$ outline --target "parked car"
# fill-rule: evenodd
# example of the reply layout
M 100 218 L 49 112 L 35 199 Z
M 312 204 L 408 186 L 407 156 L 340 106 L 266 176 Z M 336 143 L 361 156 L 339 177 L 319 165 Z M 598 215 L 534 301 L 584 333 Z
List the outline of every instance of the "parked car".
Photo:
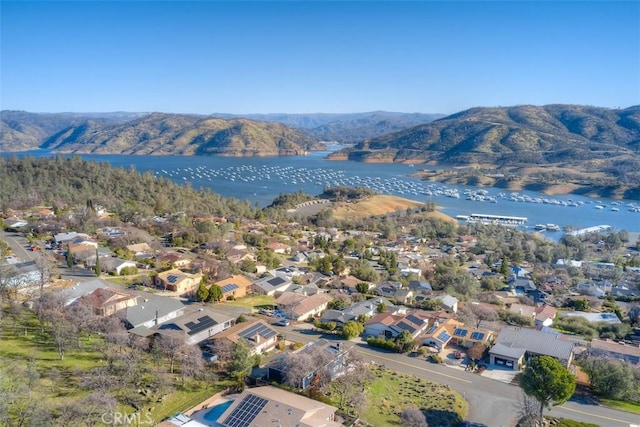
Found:
M 290 325 L 290 321 L 286 319 L 282 319 L 274 323 L 274 325 L 279 326 L 288 326 Z

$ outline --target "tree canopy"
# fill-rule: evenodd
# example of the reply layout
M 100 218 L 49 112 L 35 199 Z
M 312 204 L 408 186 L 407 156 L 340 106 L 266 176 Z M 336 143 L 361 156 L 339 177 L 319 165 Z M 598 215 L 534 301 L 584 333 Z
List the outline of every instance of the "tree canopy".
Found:
M 576 385 L 576 379 L 563 365 L 554 358 L 550 356 L 538 356 L 531 359 L 520 378 L 520 386 L 526 394 L 533 397 L 540 403 L 539 416 L 541 421 L 544 409 L 552 404 L 559 405 L 565 402 L 573 395 Z

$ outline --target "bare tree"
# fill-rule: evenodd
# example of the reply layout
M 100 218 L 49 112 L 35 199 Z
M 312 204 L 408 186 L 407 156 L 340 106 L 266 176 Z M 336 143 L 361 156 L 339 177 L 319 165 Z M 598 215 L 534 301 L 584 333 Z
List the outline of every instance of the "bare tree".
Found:
M 518 403 L 518 412 L 520 417 L 519 424 L 523 427 L 537 427 L 542 425 L 542 421 L 539 416 L 539 402 L 532 396 L 522 393 Z
M 312 385 L 319 388 L 325 385 L 330 379 L 329 364 L 332 359 L 330 353 L 321 347 L 312 347 L 304 351 L 288 355 L 285 361 L 286 383 L 297 388 L 305 388 Z
M 178 334 L 165 333 L 155 340 L 155 345 L 158 345 L 161 352 L 167 359 L 169 361 L 170 367 L 169 371 L 172 375 L 174 372 L 174 368 L 175 362 L 177 358 L 181 353 L 185 345 L 184 338 Z
M 186 345 L 182 348 L 181 359 L 181 371 L 182 385 L 184 385 L 186 378 L 197 378 L 202 374 L 205 368 L 204 366 L 204 362 L 201 351 L 198 347 L 191 345 Z
M 372 380 L 373 374 L 360 355 L 350 350 L 347 354 L 344 363 L 344 373 L 331 381 L 332 382 L 325 387 L 329 387 L 331 391 L 337 395 L 339 400 L 337 405 L 343 410 L 349 410 L 349 408 L 358 408 L 363 402 L 366 385 Z
M 103 419 L 103 414 L 112 414 L 117 406 L 117 400 L 108 394 L 94 391 L 94 392 L 86 397 L 82 401 L 82 405 L 84 409 L 84 425 L 89 426 L 100 425 L 104 424 Z
M 474 303 L 467 304 L 458 311 L 457 316 L 459 320 L 468 325 L 472 325 L 477 329 L 482 321 L 494 321 L 498 319 L 496 311 L 483 305 Z
M 400 415 L 401 420 L 404 427 L 428 427 L 428 425 L 425 414 L 419 409 L 415 407 L 411 407 L 404 410 Z

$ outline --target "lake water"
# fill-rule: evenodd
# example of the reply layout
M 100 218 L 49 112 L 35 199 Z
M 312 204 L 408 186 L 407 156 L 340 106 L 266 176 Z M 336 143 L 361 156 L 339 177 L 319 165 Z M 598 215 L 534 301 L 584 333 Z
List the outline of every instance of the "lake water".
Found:
M 182 184 L 189 182 L 193 188 L 206 187 L 221 195 L 249 201 L 262 207 L 269 205 L 277 195 L 299 191 L 312 195 L 319 195 L 325 187 L 340 185 L 362 186 L 371 188 L 383 194 L 392 194 L 422 202 L 433 201 L 440 207 L 440 211 L 453 217 L 475 213 L 524 217 L 528 219 L 525 228 L 531 230 L 538 224 L 556 224 L 561 227 L 571 226 L 576 229 L 608 224 L 615 230 L 640 231 L 640 203 L 636 200 L 617 201 L 608 199 L 597 200 L 575 195 L 549 196 L 529 191 L 512 192 L 496 188 L 476 188 L 426 182 L 407 176 L 421 169 L 420 165 L 412 166 L 400 164 L 371 164 L 347 161 L 330 161 L 324 159 L 329 152 L 312 152 L 309 156 L 264 157 L 162 156 L 103 155 L 80 155 L 84 159 L 109 163 L 121 167 L 132 167 L 142 172 L 148 171 Z M 55 155 L 45 150 L 17 153 L 1 153 L 5 155 L 30 155 L 38 157 Z M 556 240 L 564 233 L 546 231 L 546 235 Z

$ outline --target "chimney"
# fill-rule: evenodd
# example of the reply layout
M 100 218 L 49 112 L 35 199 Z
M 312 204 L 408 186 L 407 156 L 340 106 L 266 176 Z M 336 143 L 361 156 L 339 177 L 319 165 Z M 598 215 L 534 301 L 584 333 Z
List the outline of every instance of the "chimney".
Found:
M 256 334 L 254 339 L 256 343 L 260 343 L 260 335 L 258 334 Z

